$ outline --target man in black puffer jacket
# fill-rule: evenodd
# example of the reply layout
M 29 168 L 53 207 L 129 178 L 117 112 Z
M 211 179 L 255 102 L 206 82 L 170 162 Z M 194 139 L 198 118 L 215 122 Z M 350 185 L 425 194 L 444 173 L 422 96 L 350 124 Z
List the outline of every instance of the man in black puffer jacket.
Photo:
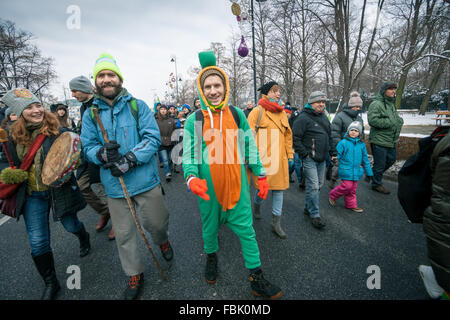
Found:
M 322 229 L 325 225 L 320 216 L 319 209 L 319 192 L 324 182 L 325 174 L 325 162 L 329 153 L 333 161 L 336 157 L 336 151 L 331 142 L 331 133 L 330 122 L 324 113 L 326 97 L 325 94 L 319 91 L 314 91 L 310 96 L 307 103 L 300 114 L 295 120 L 293 127 L 293 144 L 295 152 L 299 154 L 302 159 L 306 181 L 306 193 L 304 213 L 311 217 L 311 222 L 315 228 Z

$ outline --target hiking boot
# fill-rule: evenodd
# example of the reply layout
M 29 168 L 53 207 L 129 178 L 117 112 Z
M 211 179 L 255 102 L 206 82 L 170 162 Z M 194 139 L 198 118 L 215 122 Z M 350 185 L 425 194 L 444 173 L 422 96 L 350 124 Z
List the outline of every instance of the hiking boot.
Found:
M 362 213 L 364 210 L 362 208 L 356 207 L 354 208 L 348 208 L 351 210 L 358 213 Z
M 336 205 L 336 201 L 334 200 L 330 197 L 328 198 L 329 200 L 329 202 L 331 206 L 335 206 Z
M 305 184 L 304 183 L 300 183 L 299 186 L 300 191 L 304 191 L 305 189 Z
M 254 218 L 258 220 L 261 219 L 260 206 L 259 204 L 254 203 L 254 208 L 253 212 Z
M 263 272 L 259 269 L 257 272 L 251 273 L 249 278 L 250 280 L 251 288 L 253 295 L 258 297 L 261 296 L 273 300 L 280 298 L 283 294 L 283 291 L 278 287 L 272 284 L 266 280 L 263 276 Z
M 207 259 L 205 271 L 205 277 L 206 281 L 208 284 L 212 284 L 216 283 L 217 277 L 217 265 L 218 261 L 216 253 L 212 253 L 214 254 L 207 254 Z
M 140 293 L 141 293 L 144 280 L 143 273 L 141 273 L 141 274 L 133 276 L 132 275 L 129 279 L 128 285 L 125 291 L 124 292 L 124 300 L 135 300 L 139 298 Z
M 286 239 L 287 237 L 286 233 L 285 233 L 281 227 L 280 222 L 281 216 L 276 215 L 272 215 L 272 219 L 271 230 L 273 232 L 282 239 Z
M 433 299 L 437 299 L 441 297 L 444 291 L 445 290 L 441 287 L 440 287 L 436 280 L 433 270 L 431 266 L 420 265 L 418 269 L 421 277 L 424 283 L 425 288 L 429 296 Z
M 80 257 L 83 257 L 87 255 L 90 251 L 91 247 L 90 242 L 90 238 L 89 234 L 85 229 L 84 225 L 83 225 L 80 231 L 75 233 L 74 234 L 78 237 L 80 244 Z
M 102 216 L 99 221 L 95 228 L 97 232 L 99 232 L 103 230 L 106 226 L 110 218 L 110 215 L 102 215 Z
M 325 227 L 325 224 L 320 217 L 315 217 L 317 218 L 311 218 L 311 222 L 313 226 L 314 227 L 318 229 L 323 229 L 321 228 Z
M 376 186 L 372 186 L 372 190 L 376 191 L 383 194 L 390 194 L 390 191 L 387 189 L 382 185 L 378 185 Z
M 166 241 L 165 243 L 160 246 L 160 248 L 163 258 L 167 261 L 171 261 L 173 258 L 173 250 L 171 246 L 169 241 Z

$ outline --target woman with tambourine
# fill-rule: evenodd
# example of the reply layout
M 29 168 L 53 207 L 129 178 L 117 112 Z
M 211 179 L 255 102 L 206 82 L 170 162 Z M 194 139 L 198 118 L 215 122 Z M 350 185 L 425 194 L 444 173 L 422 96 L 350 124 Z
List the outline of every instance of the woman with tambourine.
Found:
M 49 213 L 52 208 L 54 221 L 60 220 L 66 230 L 76 235 L 80 241 L 80 256 L 88 255 L 90 248 L 89 235 L 86 231 L 83 224 L 77 217 L 77 212 L 86 206 L 86 202 L 80 192 L 73 175 L 59 187 L 47 186 L 42 181 L 42 169 L 50 148 L 60 134 L 60 126 L 56 116 L 45 110 L 37 97 L 28 90 L 23 88 L 9 90 L 1 100 L 18 116 L 18 120 L 9 128 L 9 138 L 4 132 L 1 140 L 6 147 L 7 155 L 10 167 L 3 170 L 0 175 L 0 199 L 3 199 L 2 206 L 2 213 L 18 218 L 23 215 L 31 247 L 31 254 L 37 269 L 46 284 L 41 299 L 55 299 L 60 287 L 56 275 L 52 250 L 50 244 Z M 11 193 L 11 186 L 19 186 Z

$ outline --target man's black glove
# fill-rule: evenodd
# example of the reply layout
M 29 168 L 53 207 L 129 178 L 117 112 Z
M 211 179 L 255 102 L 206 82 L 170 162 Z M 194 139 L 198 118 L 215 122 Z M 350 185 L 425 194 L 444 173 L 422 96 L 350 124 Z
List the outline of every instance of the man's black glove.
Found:
M 365 180 L 367 183 L 371 183 L 373 178 L 373 176 L 367 176 L 366 175 Z
M 106 163 L 103 167 L 104 169 L 108 169 L 108 167 L 111 171 L 111 174 L 116 177 L 119 177 L 132 170 L 137 164 L 137 160 L 133 152 L 129 151 L 117 161 L 111 162 Z
M 109 142 L 104 144 L 98 151 L 96 155 L 98 160 L 105 164 L 107 163 L 119 161 L 122 156 L 119 152 L 118 150 L 121 146 L 115 141 L 113 140 Z

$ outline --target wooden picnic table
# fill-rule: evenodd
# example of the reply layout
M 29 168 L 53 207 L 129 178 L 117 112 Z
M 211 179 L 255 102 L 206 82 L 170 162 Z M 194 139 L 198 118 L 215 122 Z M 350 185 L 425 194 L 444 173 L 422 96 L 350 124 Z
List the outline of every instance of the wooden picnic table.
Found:
M 437 126 L 439 121 L 439 125 L 442 125 L 442 120 L 449 121 L 450 121 L 450 111 L 442 110 L 440 110 L 436 111 L 436 117 L 431 119 L 436 120 L 436 124 Z

